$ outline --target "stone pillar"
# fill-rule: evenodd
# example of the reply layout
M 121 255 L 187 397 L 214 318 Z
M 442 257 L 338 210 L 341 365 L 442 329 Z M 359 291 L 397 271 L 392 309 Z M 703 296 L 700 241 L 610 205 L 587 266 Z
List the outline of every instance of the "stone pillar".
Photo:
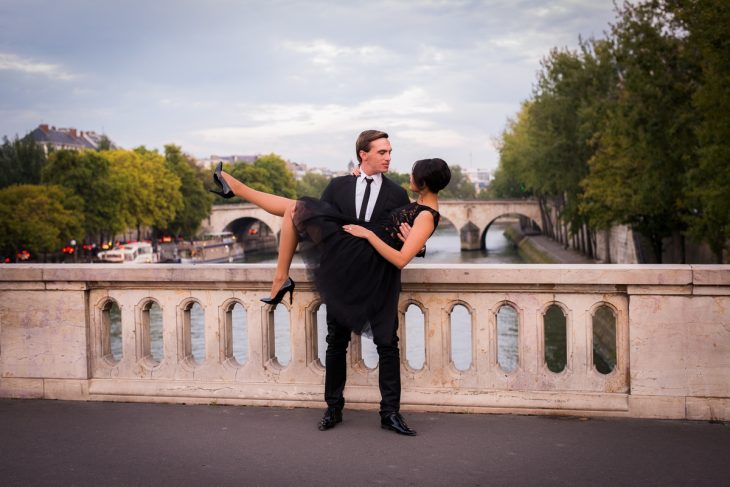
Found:
M 481 241 L 481 231 L 473 222 L 468 222 L 461 228 L 460 232 L 461 250 L 479 250 L 482 248 Z

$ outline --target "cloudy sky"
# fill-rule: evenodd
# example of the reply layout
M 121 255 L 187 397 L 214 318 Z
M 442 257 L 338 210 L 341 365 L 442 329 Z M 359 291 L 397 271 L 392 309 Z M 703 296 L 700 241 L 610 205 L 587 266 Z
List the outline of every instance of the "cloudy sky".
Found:
M 577 47 L 579 37 L 601 37 L 614 17 L 612 0 L 385 0 L 381 1 L 319 0 L 0 0 L 0 136 L 24 135 L 41 123 L 107 133 L 114 142 L 128 149 L 142 144 L 155 149 L 173 142 L 198 158 L 212 155 L 278 153 L 286 159 L 318 167 L 343 168 L 354 155 L 354 140 L 361 129 L 376 128 L 389 132 L 394 149 L 392 168 L 405 173 L 415 159 L 438 156 L 467 168 L 495 168 L 499 157 L 492 143 L 531 92 L 540 60 L 553 47 Z

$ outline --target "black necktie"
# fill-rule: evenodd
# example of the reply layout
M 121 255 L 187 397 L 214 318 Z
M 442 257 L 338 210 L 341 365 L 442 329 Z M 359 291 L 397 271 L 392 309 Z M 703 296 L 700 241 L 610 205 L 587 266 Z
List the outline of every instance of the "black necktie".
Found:
M 365 218 L 367 208 L 371 190 L 371 183 L 373 182 L 373 178 L 364 178 L 367 184 L 360 210 L 358 218 L 360 220 L 364 220 Z

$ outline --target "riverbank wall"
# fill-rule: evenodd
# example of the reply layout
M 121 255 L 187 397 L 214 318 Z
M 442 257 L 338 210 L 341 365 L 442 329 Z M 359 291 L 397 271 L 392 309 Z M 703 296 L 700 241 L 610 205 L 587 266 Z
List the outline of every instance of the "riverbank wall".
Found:
M 513 243 L 517 248 L 521 257 L 528 263 L 547 264 L 590 264 L 598 262 L 586 257 L 579 253 L 548 237 L 541 234 L 527 233 L 523 233 L 518 224 L 514 224 L 506 227 L 504 233 L 505 237 Z

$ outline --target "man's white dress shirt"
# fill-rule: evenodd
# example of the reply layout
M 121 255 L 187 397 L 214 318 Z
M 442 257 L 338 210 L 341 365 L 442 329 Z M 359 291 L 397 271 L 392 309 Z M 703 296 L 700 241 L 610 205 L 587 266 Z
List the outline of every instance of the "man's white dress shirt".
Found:
M 356 182 L 356 191 L 355 195 L 356 199 L 356 211 L 355 215 L 359 215 L 367 184 L 365 180 L 366 177 L 372 178 L 371 189 L 365 216 L 365 221 L 370 221 L 377 198 L 383 181 L 382 174 L 378 173 L 371 176 L 368 176 L 362 171 Z

